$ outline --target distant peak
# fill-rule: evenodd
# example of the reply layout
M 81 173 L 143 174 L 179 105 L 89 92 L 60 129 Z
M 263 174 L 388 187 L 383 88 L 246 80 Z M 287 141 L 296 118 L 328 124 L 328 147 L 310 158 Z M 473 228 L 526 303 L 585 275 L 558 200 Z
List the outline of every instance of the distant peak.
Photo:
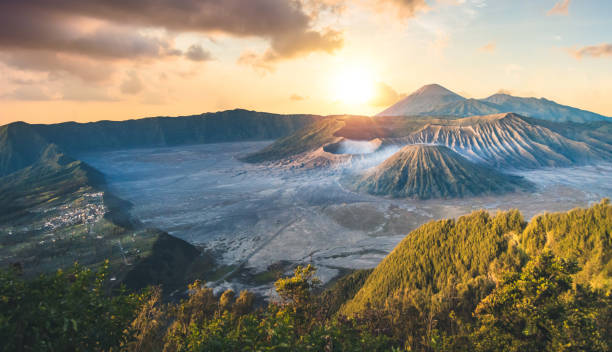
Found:
M 462 97 L 459 95 L 440 85 L 435 83 L 433 84 L 424 85 L 412 94 L 412 96 L 451 96 Z
M 512 97 L 512 95 L 511 94 L 503 93 L 496 93 L 492 95 L 488 98 L 495 97 Z
M 423 86 L 415 92 L 443 92 L 454 93 L 446 88 L 438 84 L 429 84 Z
M 420 89 L 441 89 L 446 90 L 446 88 L 438 84 L 434 83 L 425 85 Z

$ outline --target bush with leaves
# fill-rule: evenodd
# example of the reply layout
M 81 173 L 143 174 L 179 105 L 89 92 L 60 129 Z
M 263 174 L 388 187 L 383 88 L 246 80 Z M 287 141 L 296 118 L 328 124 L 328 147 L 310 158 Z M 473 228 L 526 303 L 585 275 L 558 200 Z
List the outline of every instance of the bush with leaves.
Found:
M 108 261 L 103 268 L 95 272 L 75 264 L 71 269 L 66 271 L 58 270 L 55 274 L 43 275 L 27 281 L 14 270 L 0 272 L 0 351 L 94 351 L 116 349 L 133 339 L 133 330 L 129 327 L 142 298 L 138 295 L 131 294 L 121 291 L 111 295 L 105 288 L 108 269 Z
M 480 327 L 473 333 L 472 340 L 477 351 L 609 351 L 609 333 L 602 324 L 605 312 L 609 313 L 610 296 L 583 286 L 572 287 L 572 275 L 579 271 L 577 263 L 556 257 L 551 252 L 544 252 L 530 261 L 521 272 L 508 274 L 496 289 L 478 305 L 475 313 Z

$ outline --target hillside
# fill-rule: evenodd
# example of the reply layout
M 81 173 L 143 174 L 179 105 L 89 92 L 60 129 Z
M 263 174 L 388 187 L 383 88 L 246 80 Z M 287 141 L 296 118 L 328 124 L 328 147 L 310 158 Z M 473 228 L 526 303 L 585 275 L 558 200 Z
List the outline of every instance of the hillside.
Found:
M 18 122 L 7 125 L 0 126 L 0 177 L 11 173 L 35 163 L 43 154 L 50 144 L 46 139 L 35 131 L 32 126 L 25 123 Z
M 355 297 L 342 308 L 341 312 L 349 315 L 363 310 L 368 303 L 375 307 L 383 307 L 387 299 L 404 292 L 420 291 L 424 294 L 432 295 L 445 290 L 452 282 L 464 283 L 488 278 L 493 262 L 499 262 L 512 251 L 507 233 L 519 234 L 524 227 L 522 215 L 517 211 L 504 212 L 493 216 L 484 211 L 479 211 L 455 220 L 438 220 L 423 225 L 406 236 L 373 271 Z
M 345 314 L 351 315 L 364 310 L 369 303 L 372 307 L 383 307 L 386 301 L 405 294 L 432 296 L 450 290 L 473 290 L 471 294 L 487 294 L 499 279 L 503 268 L 518 268 L 528 259 L 525 255 L 534 256 L 547 248 L 561 258 L 578 260 L 580 270 L 574 276 L 579 283 L 588 283 L 609 291 L 612 287 L 610 276 L 612 265 L 612 248 L 610 235 L 612 231 L 612 206 L 608 199 L 587 209 L 578 209 L 565 213 L 547 214 L 534 218 L 527 225 L 518 211 L 503 212 L 492 216 L 482 210 L 455 220 L 441 220 L 428 223 L 409 233 L 376 268 L 356 295 L 340 310 Z M 478 303 L 479 297 L 472 297 Z
M 425 111 L 427 115 L 435 116 L 456 117 L 463 117 L 495 114 L 501 112 L 497 105 L 489 102 L 475 99 L 462 99 L 464 100 L 457 101 L 442 105 L 432 106 L 429 111 Z
M 207 113 L 199 115 L 172 117 L 156 117 L 122 121 L 104 121 L 82 124 L 73 122 L 50 125 L 34 125 L 35 130 L 48 141 L 56 144 L 71 153 L 101 150 L 166 146 L 253 140 L 271 140 L 288 135 L 312 122 L 316 117 L 312 115 L 283 115 L 238 109 L 212 113 Z
M 256 140 L 271 140 L 286 136 L 308 125 L 317 118 L 312 115 L 281 115 L 242 110 L 233 110 L 221 112 L 181 117 L 157 117 L 123 121 L 104 121 L 88 123 L 76 123 L 72 122 L 47 125 L 34 125 L 18 122 L 0 127 L 0 177 L 35 163 L 49 144 L 55 144 L 62 150 L 72 156 L 76 156 L 80 153 L 94 151 L 133 148 L 139 148 L 209 143 Z
M 500 112 L 512 112 L 536 118 L 553 121 L 562 122 L 575 122 L 579 123 L 610 120 L 610 118 L 588 111 L 564 105 L 559 104 L 553 101 L 543 98 L 530 98 L 516 97 L 506 94 L 495 94 L 480 101 L 497 105 Z
M 22 215 L 26 215 L 31 209 L 60 198 L 69 196 L 83 188 L 97 187 L 104 183 L 104 178 L 102 174 L 81 161 L 68 157 L 59 151 L 56 145 L 50 144 L 33 164 L 0 179 L 0 222 L 7 219 L 16 218 Z
M 611 122 L 600 121 L 580 124 L 574 123 L 562 123 L 531 118 L 512 113 L 497 114 L 454 119 L 425 116 L 383 116 L 371 118 L 355 116 L 333 116 L 322 118 L 286 137 L 279 139 L 265 149 L 251 154 L 242 160 L 251 162 L 274 161 L 291 162 L 300 154 L 319 150 L 328 151 L 333 149 L 333 144 L 342 140 L 357 141 L 369 141 L 380 139 L 383 145 L 434 144 L 446 146 L 470 160 L 486 164 L 488 166 L 515 169 L 531 169 L 545 167 L 560 167 L 593 163 L 612 159 L 612 140 L 610 136 Z M 457 107 L 469 105 L 472 100 L 451 103 Z M 332 158 L 333 156 L 321 152 L 311 158 Z
M 281 161 L 289 161 L 302 153 L 313 152 L 319 149 L 319 155 L 331 150 L 332 154 L 336 152 L 336 144 L 345 141 L 370 141 L 385 137 L 403 136 L 420 128 L 427 122 L 419 119 L 391 118 L 373 118 L 361 116 L 342 115 L 324 117 L 286 137 L 279 139 L 264 149 L 248 155 L 242 160 L 248 162 Z M 312 156 L 316 158 L 332 157 L 328 154 L 321 156 Z
M 595 287 L 610 290 L 612 286 L 612 206 L 607 199 L 587 209 L 580 208 L 564 213 L 546 213 L 532 219 L 520 237 L 521 246 L 529 255 L 536 255 L 548 249 L 560 257 L 576 260 L 583 270 L 576 275 L 576 282 L 584 284 L 588 283 Z
M 529 184 L 518 177 L 502 174 L 490 168 L 471 162 L 445 146 L 435 145 L 408 145 L 396 153 L 358 180 L 355 185 L 356 189 L 377 195 L 390 195 L 394 197 L 411 197 L 420 199 L 464 197 L 485 194 L 499 194 L 529 188 Z
M 280 139 L 263 149 L 250 154 L 243 158 L 243 161 L 252 163 L 268 161 L 276 161 L 284 158 L 288 158 L 305 152 L 312 151 L 326 144 L 334 142 L 341 139 L 334 134 L 345 125 L 342 120 L 331 118 L 326 118 L 316 122 L 286 137 Z
M 610 160 L 612 156 L 612 148 L 611 144 L 591 143 L 584 142 L 581 138 L 572 139 L 552 130 L 539 123 L 534 119 L 528 119 L 516 114 L 508 113 L 444 121 L 440 123 L 427 124 L 420 130 L 400 140 L 396 143 L 409 144 L 436 144 L 445 145 L 459 153 L 471 159 L 483 162 L 490 166 L 519 169 L 524 168 L 554 167 L 567 166 L 592 162 L 600 160 Z
M 418 116 L 451 117 L 458 118 L 479 115 L 485 115 L 503 113 L 515 113 L 535 118 L 558 122 L 570 122 L 583 123 L 601 121 L 610 121 L 610 118 L 602 115 L 568 106 L 559 104 L 553 101 L 543 98 L 529 98 L 517 97 L 506 94 L 495 94 L 483 99 L 467 99 L 437 84 L 424 86 L 407 97 L 381 112 L 376 116 Z
M 213 261 L 191 244 L 160 231 L 142 228 L 139 222 L 129 214 L 129 203 L 117 198 L 106 190 L 104 177 L 100 172 L 83 162 L 67 156 L 54 144 L 49 144 L 31 165 L 0 178 L 0 266 L 16 265 L 28 277 L 68 268 L 76 262 L 94 268 L 100 267 L 109 259 L 111 272 L 116 279 L 115 285 L 122 283 L 133 289 L 139 289 L 148 285 L 163 284 L 171 290 L 182 287 L 193 278 L 192 273 L 204 274 L 213 269 Z

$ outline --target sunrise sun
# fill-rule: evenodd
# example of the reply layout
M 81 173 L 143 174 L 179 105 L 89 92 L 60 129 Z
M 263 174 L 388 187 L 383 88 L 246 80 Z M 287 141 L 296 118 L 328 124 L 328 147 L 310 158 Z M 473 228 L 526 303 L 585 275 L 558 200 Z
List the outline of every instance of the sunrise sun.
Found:
M 374 92 L 374 83 L 372 75 L 366 68 L 360 67 L 350 67 L 339 71 L 334 80 L 333 85 L 335 99 L 347 105 L 355 105 L 364 104 L 373 98 Z

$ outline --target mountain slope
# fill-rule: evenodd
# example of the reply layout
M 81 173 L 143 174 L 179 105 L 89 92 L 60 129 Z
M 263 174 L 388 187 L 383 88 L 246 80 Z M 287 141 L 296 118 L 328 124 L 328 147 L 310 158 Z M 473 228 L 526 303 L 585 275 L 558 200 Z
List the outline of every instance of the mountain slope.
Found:
M 6 175 L 33 164 L 41 158 L 49 146 L 49 142 L 32 128 L 32 126 L 21 122 L 17 122 L 6 125 L 0 127 L 0 177 Z
M 316 115 L 281 115 L 242 110 L 232 110 L 215 113 L 181 117 L 158 117 L 124 121 L 104 121 L 89 123 L 76 123 L 72 122 L 48 125 L 34 125 L 18 122 L 0 127 L 0 177 L 4 176 L 35 163 L 40 157 L 49 144 L 53 144 L 69 155 L 76 156 L 80 153 L 93 151 L 132 148 L 138 148 L 253 140 L 268 140 L 283 137 L 301 129 L 316 120 Z
M 194 279 L 192 274 L 196 272 L 200 275 L 212 269 L 214 264 L 212 259 L 187 242 L 157 230 L 141 228 L 140 223 L 128 213 L 129 204 L 106 191 L 102 174 L 85 163 L 65 155 L 53 144 L 49 144 L 33 164 L 0 178 L 0 266 L 18 264 L 27 277 L 71 266 L 76 262 L 94 268 L 109 260 L 112 274 L 121 283 L 132 289 L 140 289 L 150 285 L 162 284 L 170 291 L 181 288 Z
M 82 188 L 95 187 L 101 185 L 104 181 L 103 174 L 81 161 L 73 159 L 61 153 L 55 145 L 51 144 L 44 151 L 37 161 L 30 165 L 0 179 L 0 221 L 10 218 L 16 218 L 34 207 L 72 194 Z
M 142 147 L 151 147 L 253 140 L 270 140 L 286 136 L 304 127 L 313 121 L 317 117 L 312 115 L 281 115 L 237 109 L 233 110 L 198 115 L 175 117 L 157 117 L 123 121 L 103 121 L 83 124 L 73 122 L 50 125 L 33 125 L 36 131 L 48 141 L 56 144 L 69 153 L 77 153 L 89 151 Z
M 610 160 L 612 156 L 610 145 L 597 146 L 578 140 L 571 139 L 540 124 L 534 119 L 530 120 L 516 114 L 510 113 L 467 118 L 428 124 L 418 131 L 398 140 L 401 144 L 434 144 L 445 145 L 470 159 L 482 162 L 494 167 L 517 168 L 533 168 L 567 166 L 601 160 Z
M 423 225 L 406 236 L 372 272 L 354 298 L 342 307 L 341 313 L 351 315 L 364 311 L 370 306 L 375 309 L 384 307 L 386 302 L 404 299 L 417 301 L 424 295 L 429 298 L 423 303 L 436 302 L 435 298 L 456 298 L 458 291 L 466 292 L 470 300 L 478 302 L 492 289 L 506 269 L 518 269 L 531 256 L 535 256 L 545 249 L 564 259 L 576 260 L 582 269 L 574 275 L 575 282 L 594 286 L 609 291 L 611 287 L 610 273 L 612 269 L 612 206 L 607 199 L 587 209 L 575 209 L 566 213 L 545 214 L 534 218 L 526 225 L 518 209 L 493 215 L 481 210 L 454 220 L 438 220 Z
M 257 162 L 274 161 L 294 156 L 299 154 L 317 149 L 323 145 L 337 141 L 342 138 L 335 136 L 335 133 L 345 125 L 343 121 L 335 118 L 326 118 L 316 122 L 286 137 L 279 139 L 272 144 L 261 150 L 250 154 L 243 158 L 243 161 L 255 163 Z
M 466 100 L 463 97 L 437 84 L 431 84 L 422 87 L 416 91 L 385 110 L 378 114 L 378 116 L 402 116 L 421 115 L 430 111 L 435 107 L 438 107 L 446 104 Z
M 546 250 L 550 250 L 558 256 L 575 260 L 584 269 L 576 275 L 576 282 L 583 284 L 588 283 L 595 287 L 610 290 L 612 286 L 612 206 L 609 199 L 605 199 L 587 209 L 577 208 L 565 213 L 546 213 L 533 218 L 520 237 L 521 246 L 529 255 L 536 255 Z
M 515 97 L 507 94 L 495 94 L 480 101 L 491 103 L 497 105 L 500 112 L 512 112 L 536 118 L 560 122 L 575 122 L 579 123 L 610 120 L 610 118 L 591 112 L 559 104 L 553 101 L 545 99 Z
M 390 195 L 396 197 L 412 197 L 421 199 L 438 198 L 442 197 L 446 198 L 472 196 L 483 194 L 497 194 L 530 188 L 528 184 L 519 177 L 505 175 L 487 167 L 470 162 L 447 147 L 436 145 L 408 145 L 400 150 L 374 169 L 369 172 L 356 182 L 356 189 L 378 195 Z
M 524 98 L 503 94 L 496 94 L 483 99 L 466 99 L 436 84 L 425 86 L 378 114 L 377 116 L 423 116 L 446 117 L 465 117 L 479 115 L 485 115 L 501 113 L 516 113 L 535 118 L 558 122 L 572 122 L 581 123 L 601 121 L 610 121 L 610 118 L 591 112 L 559 104 L 553 101 L 542 98 Z
M 485 164 L 489 166 L 517 169 L 530 169 L 544 167 L 560 167 L 612 160 L 612 138 L 610 134 L 612 123 L 603 121 L 579 124 L 573 123 L 561 123 L 526 117 L 511 113 L 497 114 L 456 119 L 448 119 L 427 117 L 389 116 L 371 118 L 355 116 L 333 116 L 321 118 L 292 134 L 276 141 L 265 149 L 254 153 L 244 159 L 251 162 L 270 161 L 295 161 L 298 155 L 319 150 L 330 151 L 333 144 L 341 140 L 366 141 L 380 139 L 383 147 L 387 145 L 428 144 L 445 145 L 470 160 Z M 464 103 L 469 104 L 471 100 L 455 103 L 458 107 Z M 331 157 L 325 153 L 322 158 Z
M 433 116 L 462 117 L 495 114 L 501 112 L 497 105 L 492 103 L 475 99 L 467 99 L 459 101 L 453 102 L 439 106 L 437 106 L 431 110 L 426 112 L 426 114 Z
M 431 296 L 446 289 L 449 285 L 477 281 L 490 281 L 489 274 L 493 267 L 492 263 L 506 256 L 510 250 L 508 233 L 521 233 L 524 225 L 522 215 L 516 210 L 505 212 L 492 216 L 483 210 L 452 220 L 444 220 L 432 221 L 409 233 L 375 269 L 352 300 L 343 306 L 341 313 L 351 315 L 364 310 L 369 304 L 374 308 L 382 308 L 388 299 L 392 299 L 395 295 L 412 294 L 416 297 L 420 292 Z

